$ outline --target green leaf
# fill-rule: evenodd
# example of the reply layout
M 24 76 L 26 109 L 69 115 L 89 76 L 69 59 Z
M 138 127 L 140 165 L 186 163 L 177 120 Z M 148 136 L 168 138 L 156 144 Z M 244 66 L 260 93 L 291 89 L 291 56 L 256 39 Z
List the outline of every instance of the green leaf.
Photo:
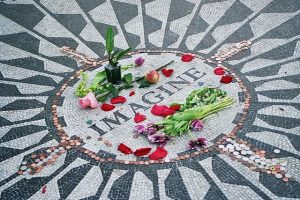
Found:
M 123 81 L 124 79 L 126 83 L 131 83 L 133 79 L 133 77 L 131 73 L 127 74 L 123 76 Z
M 116 61 L 117 61 L 128 53 L 130 53 L 128 52 L 132 49 L 130 48 L 127 49 L 120 52 L 116 55 Z
M 112 51 L 114 46 L 114 33 L 112 28 L 111 26 L 107 28 L 106 35 L 106 49 L 109 55 L 110 54 L 111 54 Z
M 111 92 L 113 97 L 117 97 L 118 96 L 120 91 L 119 90 L 119 89 L 114 86 L 114 85 L 109 83 L 107 89 Z
M 104 81 L 105 81 L 107 77 L 106 78 L 106 74 L 105 71 L 100 71 L 102 72 L 98 72 L 93 79 L 92 84 L 91 88 L 92 87 L 96 87 Z
M 150 87 L 151 83 L 150 83 L 145 80 L 143 78 L 140 82 L 140 84 L 139 88 L 141 88 Z

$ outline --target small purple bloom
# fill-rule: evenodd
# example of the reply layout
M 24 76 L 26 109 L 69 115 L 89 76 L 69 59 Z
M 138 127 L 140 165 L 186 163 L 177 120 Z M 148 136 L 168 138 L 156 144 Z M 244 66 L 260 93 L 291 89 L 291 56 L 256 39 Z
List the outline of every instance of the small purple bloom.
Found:
M 203 122 L 200 120 L 193 120 L 190 125 L 190 126 L 194 131 L 198 131 L 202 130 L 203 126 Z
M 159 143 L 162 148 L 167 142 L 168 141 L 171 139 L 163 133 L 155 133 L 157 134 L 148 135 L 148 140 L 152 143 Z
M 139 134 L 151 135 L 156 133 L 158 130 L 153 123 L 149 123 L 145 125 L 138 124 L 140 125 L 136 125 L 134 128 L 134 131 Z
M 146 60 L 141 57 L 138 57 L 135 61 L 135 65 L 138 66 L 139 66 L 143 65 L 144 61 Z
M 198 139 L 194 139 L 188 142 L 188 147 L 189 149 L 193 149 L 200 148 L 207 145 L 207 140 L 204 138 L 196 138 Z

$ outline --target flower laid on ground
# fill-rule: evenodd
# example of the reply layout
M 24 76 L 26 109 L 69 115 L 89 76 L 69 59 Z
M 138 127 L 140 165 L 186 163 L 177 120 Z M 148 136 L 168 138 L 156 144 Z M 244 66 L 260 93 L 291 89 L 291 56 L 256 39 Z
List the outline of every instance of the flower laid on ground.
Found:
M 189 62 L 193 60 L 194 58 L 194 56 L 190 54 L 184 54 L 181 58 L 182 61 L 185 62 Z
M 225 68 L 219 67 L 218 67 L 214 69 L 214 73 L 217 75 L 223 75 L 227 72 L 223 69 Z
M 152 143 L 158 144 L 158 145 L 162 147 L 166 145 L 166 144 L 170 139 L 170 137 L 169 137 L 163 133 L 159 132 L 160 127 L 157 126 L 153 123 L 149 123 L 145 125 L 137 125 L 133 128 L 137 135 L 138 134 L 147 136 L 148 140 Z
M 146 116 L 139 113 L 136 113 L 135 117 L 134 118 L 135 123 L 138 123 L 143 121 L 147 119 Z
M 137 149 L 134 153 L 134 155 L 138 157 L 143 156 L 149 154 L 152 148 L 148 147 L 144 148 L 141 148 Z
M 165 149 L 161 147 L 157 147 L 157 149 L 147 157 L 150 159 L 153 160 L 158 160 L 166 157 L 168 153 Z
M 189 149 L 195 149 L 200 148 L 207 145 L 207 140 L 204 138 L 200 138 L 202 137 L 195 139 L 189 141 L 188 146 Z
M 202 121 L 197 119 L 192 121 L 191 120 L 190 127 L 191 128 L 193 129 L 191 130 L 198 131 L 202 130 L 203 126 L 204 126 Z
M 126 102 L 128 100 L 124 97 L 122 96 L 118 96 L 111 99 L 111 101 L 112 104 L 117 104 Z
M 174 70 L 172 69 L 167 69 L 165 68 L 160 71 L 162 72 L 164 76 L 169 77 L 173 74 Z
M 133 152 L 130 147 L 129 147 L 122 143 L 120 143 L 119 147 L 118 145 L 118 150 L 123 153 L 125 154 L 129 154 L 133 153 Z
M 153 84 L 158 82 L 159 80 L 159 73 L 157 71 L 153 70 L 148 72 L 147 72 L 145 76 L 145 80 L 150 83 Z
M 143 65 L 143 64 L 145 60 L 146 59 L 141 58 L 143 57 L 137 57 L 139 58 L 135 59 L 135 65 L 137 66 L 139 66 Z
M 101 109 L 104 111 L 110 111 L 114 109 L 115 107 L 116 106 L 109 104 L 105 103 L 101 105 Z
M 146 135 L 151 134 L 149 135 L 154 134 L 158 131 L 158 127 L 153 124 L 155 123 L 149 123 L 145 125 L 137 125 L 134 127 L 134 131 L 139 134 Z
M 156 105 L 156 104 L 152 107 L 151 112 L 153 115 L 167 117 L 165 116 L 173 115 L 175 112 L 175 110 L 174 110 L 169 107 L 165 105 Z
M 232 82 L 233 81 L 233 77 L 230 75 L 229 74 L 222 76 L 222 77 L 220 81 L 222 83 L 223 83 L 227 84 Z
M 88 107 L 93 108 L 95 108 L 99 106 L 98 102 L 94 94 L 94 93 L 91 92 L 89 93 L 84 97 L 83 98 L 79 98 L 79 102 L 80 106 L 84 109 Z
M 154 133 L 156 134 L 148 135 L 148 139 L 151 143 L 155 143 L 159 144 L 160 147 L 164 147 L 166 144 L 170 139 L 166 134 L 162 133 Z

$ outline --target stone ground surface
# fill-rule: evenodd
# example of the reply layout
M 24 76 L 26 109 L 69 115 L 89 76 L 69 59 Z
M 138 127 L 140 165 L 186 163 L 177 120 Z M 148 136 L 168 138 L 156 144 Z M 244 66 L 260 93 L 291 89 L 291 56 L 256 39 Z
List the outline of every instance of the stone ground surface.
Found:
M 300 0 L 165 0 L 21 0 L 1 0 L 0 5 L 0 182 L 1 199 L 197 199 L 300 199 L 300 94 Z M 172 154 L 171 160 L 153 164 L 141 159 L 129 164 L 114 159 L 130 160 L 134 157 L 123 157 L 115 151 L 116 143 L 110 149 L 98 141 L 93 141 L 96 136 L 100 136 L 98 124 L 92 127 L 81 127 L 82 133 L 77 133 L 74 124 L 85 122 L 90 113 L 80 119 L 75 111 L 72 89 L 79 79 L 71 82 L 61 95 L 61 101 L 57 103 L 59 127 L 53 125 L 51 108 L 53 99 L 62 86 L 83 65 L 59 51 L 61 47 L 68 46 L 94 58 L 104 58 L 105 30 L 109 25 L 114 27 L 116 34 L 115 40 L 117 48 L 125 49 L 129 46 L 135 49 L 158 50 L 171 50 L 196 53 L 203 58 L 208 58 L 235 43 L 245 40 L 252 41 L 251 48 L 235 55 L 222 64 L 241 79 L 252 99 L 245 119 L 236 133 L 236 138 L 231 140 L 232 144 L 241 144 L 240 138 L 255 151 L 266 155 L 267 160 L 251 161 L 243 156 L 238 159 L 226 150 L 217 148 L 228 127 L 238 123 L 234 116 L 242 115 L 243 110 L 236 106 L 232 110 L 233 118 L 223 119 L 215 127 L 211 123 L 211 131 L 218 132 L 211 136 L 207 128 L 205 133 L 214 147 L 205 153 L 201 152 L 196 154 L 182 149 L 169 150 Z M 62 145 L 58 148 L 63 139 L 57 133 L 63 129 L 74 141 L 78 135 L 83 141 L 78 148 L 65 149 Z M 53 164 L 45 166 L 40 173 L 31 174 L 27 165 L 35 161 L 38 168 L 42 161 L 50 158 L 56 160 Z M 243 105 L 243 92 L 236 82 L 226 89 L 239 99 L 238 105 Z M 273 162 L 281 167 L 276 175 L 268 173 L 259 167 L 266 166 L 267 161 Z M 198 66 L 209 69 L 217 64 L 196 62 Z M 217 87 L 213 77 L 203 81 Z M 106 139 L 119 140 L 117 136 L 106 137 L 102 134 Z M 149 60 L 152 54 L 147 52 L 144 56 Z M 173 161 L 175 156 L 179 156 L 179 160 Z M 283 181 L 284 175 L 288 178 L 287 182 Z M 162 56 L 168 58 L 176 54 Z M 178 59 L 174 65 L 181 61 L 177 54 Z M 83 134 L 90 131 L 91 135 Z M 165 55 L 160 52 L 157 56 Z

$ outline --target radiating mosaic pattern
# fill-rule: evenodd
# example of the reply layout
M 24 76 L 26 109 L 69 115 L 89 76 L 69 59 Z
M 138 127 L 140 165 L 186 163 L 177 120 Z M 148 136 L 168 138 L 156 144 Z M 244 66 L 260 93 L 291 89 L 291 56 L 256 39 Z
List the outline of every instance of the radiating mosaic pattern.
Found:
M 295 0 L 151 0 L 17 0 L 1 0 L 0 5 L 0 188 L 1 199 L 191 199 L 300 199 L 300 194 L 300 118 L 300 40 L 300 1 Z M 74 59 L 60 52 L 61 47 L 68 46 L 93 58 L 104 59 L 104 43 L 105 31 L 108 26 L 112 26 L 117 34 L 115 40 L 117 48 L 125 49 L 129 46 L 135 49 L 158 50 L 173 50 L 198 54 L 203 58 L 211 58 L 213 62 L 218 62 L 214 55 L 243 40 L 248 40 L 252 42 L 250 49 L 239 52 L 222 63 L 241 80 L 252 101 L 244 99 L 243 91 L 237 91 L 240 102 L 248 102 L 250 106 L 246 117 L 233 138 L 238 143 L 250 145 L 252 150 L 262 151 L 271 162 L 284 160 L 281 171 L 287 170 L 287 182 L 280 177 L 266 171 L 252 168 L 249 164 L 219 148 L 219 145 L 227 145 L 222 138 L 225 133 L 212 142 L 216 146 L 205 153 L 201 152 L 187 156 L 186 152 L 174 152 L 180 159 L 168 162 L 146 164 L 142 159 L 134 163 L 112 162 L 105 158 L 114 156 L 113 151 L 103 151 L 96 146 L 97 155 L 78 150 L 78 146 L 87 145 L 86 138 L 71 137 L 65 146 L 61 146 L 61 138 L 51 120 L 52 102 L 61 87 L 83 65 Z M 68 120 L 58 115 L 58 120 L 62 127 L 67 127 Z M 57 107 L 61 107 L 70 96 L 61 95 L 63 101 L 57 102 Z M 42 169 L 37 173 L 32 173 L 30 166 L 34 163 L 36 169 Z M 231 123 L 224 120 L 215 126 L 223 127 Z M 74 87 L 75 81 L 71 81 L 65 92 Z M 205 65 L 212 67 L 217 64 L 206 62 Z M 244 110 L 235 112 L 242 114 Z

